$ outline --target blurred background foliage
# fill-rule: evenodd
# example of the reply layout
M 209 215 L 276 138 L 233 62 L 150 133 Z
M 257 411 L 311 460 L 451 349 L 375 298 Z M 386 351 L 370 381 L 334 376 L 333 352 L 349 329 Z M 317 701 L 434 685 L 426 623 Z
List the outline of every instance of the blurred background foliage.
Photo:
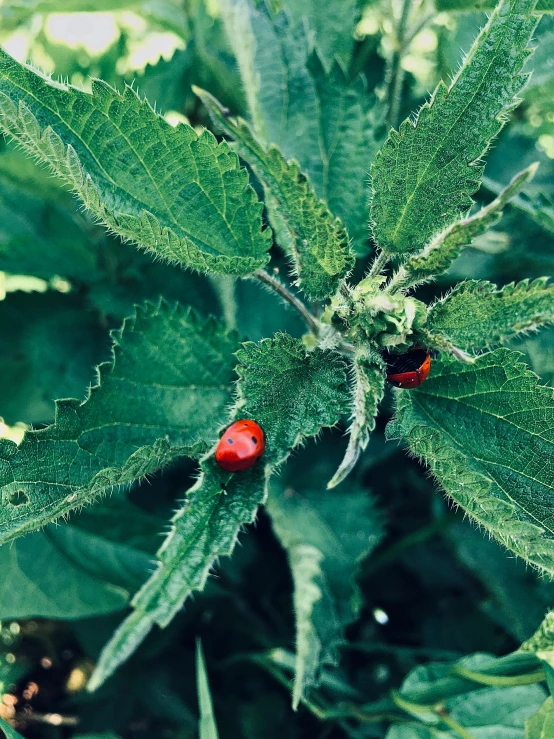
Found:
M 164 632 L 157 631 L 119 673 L 94 696 L 83 691 L 92 666 L 132 595 L 150 571 L 150 558 L 175 504 L 192 481 L 195 470 L 188 462 L 175 466 L 133 490 L 120 491 L 61 526 L 50 526 L 0 549 L 0 714 L 28 738 L 183 739 L 197 736 L 195 638 L 202 637 L 220 736 L 246 739 L 384 737 L 387 725 L 348 715 L 350 701 L 378 701 L 418 666 L 476 653 L 507 654 L 531 635 L 554 600 L 554 585 L 539 578 L 472 527 L 438 495 L 425 471 L 382 437 L 391 406 L 389 399 L 351 486 L 368 505 L 375 535 L 372 553 L 360 561 L 356 577 L 358 618 L 347 627 L 347 640 L 340 646 L 341 666 L 324 674 L 316 705 L 292 711 L 287 687 L 294 641 L 292 586 L 287 560 L 264 513 L 243 537 L 231 560 L 222 561 L 216 575 Z M 6 141 L 0 142 L 0 435 L 18 440 L 26 427 L 51 423 L 55 397 L 85 397 L 99 363 L 109 356 L 109 333 L 139 303 L 162 295 L 224 318 L 245 337 L 256 340 L 282 329 L 299 336 L 303 328 L 285 306 L 255 283 L 194 275 L 156 261 L 108 235 L 83 213 L 66 190 Z M 96 76 L 119 88 L 132 83 L 173 126 L 186 118 L 195 127 L 209 122 L 190 86 L 196 84 L 216 95 L 234 114 L 247 112 L 234 59 L 212 0 L 5 0 L 0 3 L 0 41 L 11 54 L 85 89 Z M 536 33 L 544 43 L 529 65 L 535 72 L 521 102 L 490 154 L 479 199 L 487 203 L 514 174 L 535 160 L 542 165 L 527 191 L 509 207 L 500 223 L 465 252 L 440 283 L 422 289 L 426 299 L 445 292 L 458 279 L 477 277 L 500 283 L 554 273 L 554 16 L 544 16 Z M 424 8 L 422 25 L 405 53 L 402 117 L 416 110 L 440 79 L 451 79 L 485 18 L 483 12 L 439 13 Z M 386 59 L 393 53 L 392 33 L 398 4 L 374 1 L 361 4 L 346 73 L 366 75 L 370 92 L 383 98 Z M 307 502 L 332 474 L 345 448 L 344 427 L 326 434 L 296 455 L 279 481 Z M 554 379 L 554 329 L 518 342 L 538 374 L 550 385 Z M 336 492 L 334 520 L 327 522 L 331 554 L 344 544 L 348 495 Z M 513 725 L 509 738 L 523 737 L 523 720 L 545 699 L 541 689 L 531 685 Z M 494 696 L 495 705 L 510 711 L 510 696 Z M 367 536 L 361 515 L 358 536 Z

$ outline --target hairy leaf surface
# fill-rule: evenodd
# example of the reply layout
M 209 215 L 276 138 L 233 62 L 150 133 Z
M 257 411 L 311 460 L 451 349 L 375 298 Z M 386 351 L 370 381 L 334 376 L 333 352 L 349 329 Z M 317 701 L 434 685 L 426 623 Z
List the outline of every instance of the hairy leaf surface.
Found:
M 448 495 L 489 532 L 508 548 L 543 571 L 554 574 L 554 469 L 552 465 L 554 416 L 554 394 L 552 389 L 538 385 L 537 378 L 520 360 L 521 355 L 506 349 L 498 349 L 477 359 L 474 365 L 463 365 L 452 358 L 434 362 L 430 379 L 414 392 L 397 392 L 397 417 L 388 434 L 407 440 L 410 450 L 427 464 Z
M 362 254 L 366 252 L 369 234 L 364 215 L 367 209 L 367 173 L 379 143 L 378 134 L 380 129 L 372 119 L 377 109 L 375 100 L 368 94 L 366 82 L 361 75 L 350 81 L 340 65 L 336 62 L 326 71 L 316 51 L 312 52 L 302 22 L 291 23 L 284 12 L 273 17 L 266 8 L 255 9 L 249 0 L 219 0 L 230 42 L 234 48 L 247 98 L 254 131 L 265 149 L 270 144 L 276 145 L 287 160 L 294 159 L 309 178 L 318 197 L 326 201 L 331 212 L 345 223 L 353 242 L 354 249 Z M 334 4 L 330 2 L 326 9 L 317 9 L 321 24 Z M 298 3 L 305 10 L 308 6 Z
M 266 263 L 271 233 L 262 229 L 261 206 L 249 184 L 246 171 L 241 169 L 237 157 L 225 143 L 218 144 L 212 134 L 205 130 L 199 136 L 188 124 L 173 128 L 129 87 L 122 95 L 101 81 L 94 81 L 92 94 L 50 80 L 0 51 L 0 126 L 31 154 L 49 165 L 53 171 L 74 189 L 89 210 L 113 231 L 171 261 L 203 271 L 245 275 Z
M 503 209 L 507 204 L 533 176 L 537 168 L 536 163 L 514 177 L 507 187 L 501 190 L 492 202 L 475 213 L 455 222 L 442 232 L 433 238 L 420 253 L 410 257 L 400 269 L 399 279 L 404 287 L 413 286 L 420 282 L 431 279 L 445 271 L 459 255 L 462 249 L 472 243 L 473 239 L 484 233 L 501 218 Z
M 515 97 L 527 78 L 521 71 L 529 52 L 527 47 L 537 21 L 532 14 L 536 0 L 502 0 L 475 42 L 462 67 L 448 89 L 441 81 L 429 102 L 421 108 L 415 121 L 405 120 L 398 131 L 392 130 L 372 166 L 372 187 L 373 197 L 371 215 L 375 239 L 382 250 L 391 255 L 407 255 L 421 250 L 435 234 L 446 228 L 471 206 L 473 193 L 478 189 L 483 170 L 480 159 L 502 127 L 506 114 L 515 105 Z
M 122 330 L 114 335 L 114 362 L 99 367 L 99 383 L 84 402 L 65 400 L 56 402 L 56 423 L 46 429 L 28 432 L 19 447 L 7 440 L 0 440 L 0 489 L 3 504 L 0 514 L 0 529 L 3 541 L 37 528 L 118 485 L 130 483 L 160 468 L 178 456 L 199 454 L 206 442 L 212 441 L 230 399 L 236 339 L 233 334 L 228 334 L 213 320 L 202 321 L 194 313 L 163 303 L 137 310 L 135 319 L 126 321 Z
M 277 147 L 271 145 L 266 151 L 255 137 L 247 123 L 239 118 L 235 120 L 229 118 L 220 104 L 208 93 L 195 88 L 197 93 L 207 107 L 216 125 L 235 140 L 239 155 L 249 164 L 264 187 L 266 202 L 272 225 L 279 243 L 294 260 L 299 285 L 308 296 L 314 299 L 326 298 L 333 293 L 352 266 L 353 258 L 350 249 L 348 235 L 339 219 L 333 217 L 325 203 L 317 198 L 309 181 L 300 171 L 297 163 L 293 160 L 287 162 Z
M 231 554 L 241 526 L 254 520 L 258 506 L 265 500 L 267 480 L 274 468 L 286 459 L 290 451 L 308 437 L 316 435 L 322 427 L 333 426 L 348 407 L 348 389 L 344 362 L 337 353 L 316 349 L 308 354 L 301 341 L 284 334 L 278 334 L 272 339 L 244 343 L 237 353 L 239 381 L 233 419 L 254 418 L 265 432 L 266 450 L 260 463 L 240 474 L 231 474 L 218 467 L 212 456 L 206 456 L 201 465 L 202 473 L 195 486 L 188 491 L 184 505 L 173 518 L 171 531 L 159 552 L 159 567 L 132 600 L 133 611 L 117 630 L 105 648 L 88 688 L 93 691 L 132 654 L 154 625 L 166 627 L 192 592 L 203 589 L 210 571 L 218 557 Z
M 431 337 L 435 335 L 464 350 L 475 351 L 487 346 L 493 347 L 522 333 L 554 322 L 554 286 L 548 285 L 548 278 L 540 278 L 534 281 L 524 280 L 516 284 L 512 283 L 500 289 L 486 281 L 470 281 L 459 283 L 453 291 L 434 304 L 429 310 L 426 329 Z

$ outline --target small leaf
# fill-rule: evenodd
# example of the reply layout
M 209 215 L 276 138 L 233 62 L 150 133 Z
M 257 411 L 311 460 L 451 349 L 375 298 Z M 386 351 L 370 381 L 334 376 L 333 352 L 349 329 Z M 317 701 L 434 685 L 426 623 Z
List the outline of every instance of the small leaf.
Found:
M 410 287 L 439 275 L 444 272 L 459 255 L 464 246 L 469 246 L 474 238 L 484 233 L 500 219 L 504 207 L 534 175 L 538 165 L 534 164 L 514 177 L 507 187 L 503 189 L 493 201 L 472 215 L 457 221 L 432 239 L 422 252 L 409 258 L 400 269 L 400 273 L 397 278 L 404 288 Z
M 184 504 L 172 520 L 172 529 L 158 553 L 159 567 L 132 600 L 133 611 L 116 631 L 104 649 L 88 687 L 91 691 L 97 688 L 135 651 L 154 625 L 167 626 L 192 592 L 203 589 L 209 573 L 218 558 L 232 553 L 241 526 L 254 520 L 258 506 L 265 500 L 267 480 L 274 468 L 285 460 L 291 450 L 306 438 L 317 434 L 323 426 L 333 426 L 348 407 L 348 389 L 344 362 L 337 353 L 316 349 L 309 354 L 300 340 L 278 333 L 273 339 L 266 339 L 257 344 L 246 342 L 237 353 L 239 381 L 233 419 L 251 418 L 260 424 L 265 433 L 266 449 L 262 462 L 244 472 L 232 474 L 219 469 L 212 456 L 205 457 L 201 465 L 202 473 L 197 483 L 188 493 Z
M 500 289 L 486 281 L 468 281 L 459 283 L 453 291 L 435 303 L 429 310 L 426 331 L 431 347 L 435 336 L 464 350 L 473 351 L 478 350 L 485 346 L 494 347 L 525 332 L 554 322 L 554 286 L 548 285 L 548 278 L 540 278 L 533 281 L 525 280 L 516 284 L 512 283 Z
M 200 714 L 199 727 L 198 725 L 199 739 L 218 739 L 219 736 L 213 710 L 213 704 L 208 679 L 205 661 L 201 642 L 198 638 L 196 646 L 197 688 L 198 701 Z
M 236 156 L 225 143 L 218 144 L 212 134 L 205 130 L 199 135 L 187 124 L 173 128 L 129 87 L 122 95 L 102 81 L 93 81 L 93 95 L 50 80 L 30 68 L 17 62 L 0 49 L 0 126 L 32 155 L 44 162 L 76 192 L 90 211 L 111 230 L 169 260 L 199 270 L 241 275 L 250 273 L 267 263 L 271 232 L 262 230 L 261 206 Z
M 379 404 L 384 394 L 385 372 L 385 367 L 382 361 L 376 357 L 370 357 L 358 356 L 354 363 L 354 395 L 352 423 L 349 432 L 349 442 L 345 456 L 341 464 L 326 487 L 333 488 L 342 482 L 349 474 L 356 464 L 362 451 L 367 447 L 371 433 L 375 427 L 375 418 Z
M 536 0 L 502 0 L 491 15 L 449 88 L 441 82 L 429 102 L 421 108 L 415 121 L 404 120 L 398 132 L 392 130 L 372 166 L 372 203 L 371 214 L 375 241 L 385 253 L 404 257 L 422 250 L 437 233 L 445 229 L 472 205 L 471 195 L 478 189 L 483 170 L 479 161 L 502 126 L 508 111 L 514 107 L 517 94 L 527 78 L 521 71 L 529 52 L 527 46 L 536 25 L 536 19 L 532 13 Z
M 549 739 L 554 736 L 554 701 L 552 697 L 549 697 L 534 715 L 530 716 L 525 723 L 525 739 Z
M 522 652 L 529 652 L 536 655 L 541 660 L 542 660 L 552 667 L 554 667 L 554 611 L 550 611 L 545 617 L 537 630 L 533 636 L 522 644 L 520 648 Z
M 332 216 L 325 203 L 317 198 L 305 176 L 301 173 L 295 161 L 286 162 L 279 150 L 273 145 L 266 151 L 254 136 L 246 122 L 239 118 L 235 121 L 229 118 L 220 104 L 208 93 L 196 88 L 196 92 L 208 109 L 216 125 L 236 141 L 238 154 L 249 164 L 264 187 L 267 208 L 279 244 L 293 257 L 299 285 L 310 298 L 319 299 L 327 297 L 335 291 L 340 281 L 352 267 L 353 259 L 349 246 L 348 235 L 340 221 Z
M 536 384 L 538 379 L 521 361 L 519 354 L 504 348 L 479 357 L 473 365 L 463 365 L 453 359 L 434 361 L 430 379 L 415 391 L 397 393 L 397 419 L 388 430 L 390 436 L 406 439 L 412 452 L 426 463 L 448 495 L 482 526 L 509 549 L 544 572 L 554 575 L 554 530 L 552 526 L 554 477 L 551 465 L 554 421 L 554 391 Z
M 149 305 L 137 311 L 135 319 L 126 321 L 121 331 L 114 333 L 114 363 L 99 366 L 99 383 L 84 402 L 65 400 L 56 402 L 56 424 L 42 430 L 27 432 L 20 446 L 0 439 L 0 491 L 2 498 L 0 513 L 1 540 L 5 541 L 40 527 L 116 486 L 128 484 L 153 472 L 181 455 L 198 456 L 213 439 L 230 399 L 236 339 L 233 334 L 228 334 L 212 319 L 203 322 L 193 312 L 161 302 L 158 306 Z
M 337 649 L 343 638 L 343 627 L 356 616 L 359 599 L 354 580 L 357 562 L 374 549 L 382 538 L 383 528 L 381 519 L 366 491 L 355 487 L 337 493 L 321 490 L 313 486 L 311 470 L 306 470 L 302 455 L 286 470 L 286 479 L 281 485 L 273 484 L 268 499 L 267 508 L 272 520 L 273 529 L 287 554 L 294 584 L 293 598 L 296 624 L 296 647 L 293 709 L 300 703 L 319 682 L 321 670 L 326 664 L 337 664 Z

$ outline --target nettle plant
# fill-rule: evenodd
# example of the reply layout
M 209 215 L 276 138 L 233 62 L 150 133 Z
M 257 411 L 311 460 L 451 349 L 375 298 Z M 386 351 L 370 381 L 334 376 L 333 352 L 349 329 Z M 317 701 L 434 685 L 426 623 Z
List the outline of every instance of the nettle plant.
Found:
M 26 433 L 20 444 L 0 439 L 1 539 L 6 543 L 87 505 L 120 486 L 129 486 L 183 456 L 199 461 L 200 474 L 174 516 L 150 576 L 132 599 L 131 610 L 104 649 L 88 687 L 94 691 L 129 658 L 155 626 L 166 627 L 193 593 L 202 589 L 219 557 L 231 554 L 242 526 L 254 520 L 264 503 L 288 555 L 295 589 L 296 639 L 292 703 L 311 705 L 309 696 L 330 656 L 318 610 L 328 596 L 322 583 L 322 555 L 292 498 L 271 482 L 293 449 L 350 416 L 349 441 L 344 459 L 327 484 L 340 505 L 357 511 L 347 478 L 367 446 L 388 380 L 396 381 L 394 418 L 386 431 L 426 465 L 449 498 L 489 534 L 546 576 L 554 575 L 552 430 L 554 426 L 554 396 L 505 342 L 554 321 L 554 289 L 544 277 L 499 287 L 487 281 L 465 280 L 430 305 L 415 290 L 445 273 L 464 248 L 498 222 L 506 205 L 535 176 L 536 164 L 523 170 L 487 205 L 471 210 L 485 170 L 482 159 L 505 122 L 528 78 L 526 67 L 538 18 L 534 0 L 501 0 L 449 85 L 439 83 L 428 102 L 396 129 L 402 79 L 394 52 L 386 96 L 369 96 L 362 75 L 351 79 L 343 70 L 349 42 L 339 23 L 310 28 L 301 5 L 220 0 L 220 13 L 236 57 L 249 112 L 249 121 L 233 116 L 212 94 L 195 87 L 217 134 L 182 123 L 173 128 L 132 87 L 119 92 L 96 79 L 90 93 L 56 81 L 0 52 L 0 125 L 5 135 L 69 186 L 91 215 L 116 235 L 176 267 L 213 275 L 213 283 L 231 297 L 234 280 L 258 280 L 292 306 L 307 324 L 301 340 L 281 331 L 256 343 L 246 340 L 224 322 L 164 299 L 139 306 L 113 335 L 113 360 L 98 367 L 98 381 L 84 401 L 58 400 L 53 425 Z M 546 678 L 536 653 L 548 661 L 548 623 L 525 651 L 503 660 L 458 665 L 452 692 L 398 693 L 374 715 L 413 723 L 433 736 L 471 736 L 444 706 L 444 700 L 472 685 L 518 685 Z M 266 447 L 237 473 L 223 468 L 214 455 L 222 429 L 245 418 L 262 428 Z M 550 700 L 534 720 L 539 730 L 554 714 Z M 356 557 L 371 545 L 371 531 L 357 551 Z M 410 8 L 406 2 L 400 25 L 405 28 Z M 374 250 L 368 261 L 369 233 Z

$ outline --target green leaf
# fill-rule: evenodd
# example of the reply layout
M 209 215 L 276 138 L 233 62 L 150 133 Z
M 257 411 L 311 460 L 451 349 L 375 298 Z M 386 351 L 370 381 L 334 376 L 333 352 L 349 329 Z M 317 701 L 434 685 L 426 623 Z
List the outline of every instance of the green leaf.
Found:
M 1 718 L 0 719 L 0 729 L 3 733 L 6 739 L 24 739 L 20 734 L 15 731 L 8 722 Z
M 261 206 L 247 180 L 247 174 L 239 165 L 238 158 L 225 143 L 218 144 L 212 134 L 204 130 L 199 136 L 188 124 L 173 128 L 129 87 L 121 94 L 101 81 L 93 81 L 93 94 L 49 80 L 29 67 L 19 64 L 1 50 L 0 55 L 0 126 L 32 155 L 49 165 L 51 169 L 76 191 L 88 209 L 114 232 L 173 262 L 200 270 L 242 275 L 250 273 L 266 263 L 272 234 L 262 229 Z
M 55 619 L 75 619 L 104 614 L 123 609 L 128 604 L 133 590 L 145 580 L 149 572 L 151 559 L 148 554 L 124 545 L 108 541 L 100 536 L 85 532 L 74 526 L 67 525 L 60 527 L 51 526 L 40 532 L 35 532 L 0 548 L 0 566 L 4 574 L 0 588 L 0 619 L 50 618 Z
M 338 58 L 343 66 L 347 67 L 351 58 L 354 42 L 354 29 L 359 19 L 360 14 L 358 0 L 332 0 L 324 5 L 318 0 L 284 0 L 282 4 L 290 14 L 294 22 L 305 21 L 308 27 L 311 41 L 319 50 L 328 68 L 332 67 L 334 59 Z
M 459 255 L 464 247 L 471 245 L 473 239 L 484 233 L 501 218 L 503 209 L 506 205 L 533 176 L 536 171 L 538 165 L 534 164 L 514 177 L 507 187 L 500 191 L 497 197 L 489 204 L 472 215 L 461 219 L 455 222 L 432 239 L 420 253 L 409 258 L 400 269 L 397 279 L 404 288 L 415 285 L 439 275 L 445 271 Z
M 548 278 L 540 278 L 533 281 L 524 280 L 516 284 L 512 283 L 500 289 L 486 281 L 467 281 L 458 284 L 453 291 L 435 303 L 429 310 L 426 330 L 432 345 L 435 336 L 438 344 L 444 340 L 463 350 L 476 351 L 485 346 L 493 347 L 527 331 L 534 330 L 554 321 L 554 286 L 548 286 Z
M 99 366 L 99 385 L 92 389 L 86 401 L 64 400 L 56 402 L 56 424 L 42 430 L 28 432 L 19 446 L 0 439 L 0 488 L 3 505 L 0 511 L 0 528 L 2 542 L 41 526 L 119 485 L 127 484 L 143 477 L 182 455 L 196 456 L 214 437 L 230 398 L 236 340 L 234 334 L 228 334 L 212 319 L 203 322 L 193 313 L 162 302 L 157 306 L 149 305 L 137 311 L 135 318 L 125 322 L 123 329 L 114 334 L 114 363 Z
M 109 341 L 105 330 L 99 324 L 98 317 L 93 313 L 80 295 L 49 292 L 42 294 L 10 293 L 0 304 L 0 324 L 2 328 L 2 340 L 0 344 L 0 416 L 9 424 L 24 422 L 28 424 L 50 423 L 54 417 L 54 397 L 86 396 L 86 389 L 95 378 L 95 366 L 99 360 L 109 358 Z
M 198 638 L 196 646 L 197 684 L 197 690 L 200 713 L 199 728 L 199 739 L 218 739 L 219 736 L 213 710 L 213 706 L 202 645 Z
M 510 205 L 516 209 L 524 213 L 550 233 L 554 233 L 554 204 L 548 196 L 541 192 L 537 194 L 531 194 L 524 192 L 510 200 Z M 502 187 L 492 179 L 487 177 L 483 177 L 483 185 L 492 192 L 498 194 L 502 191 Z
M 300 340 L 278 333 L 273 339 L 266 339 L 257 344 L 248 341 L 237 352 L 239 380 L 233 418 L 253 418 L 260 424 L 265 434 L 266 448 L 262 463 L 238 474 L 224 472 L 209 454 L 201 463 L 202 473 L 194 487 L 189 490 L 184 504 L 172 520 L 172 529 L 158 553 L 159 567 L 132 600 L 133 611 L 116 631 L 104 650 L 88 686 L 89 691 L 95 690 L 135 651 L 154 625 L 167 626 L 189 596 L 196 590 L 202 590 L 212 567 L 219 556 L 231 555 L 241 526 L 254 520 L 258 506 L 265 500 L 267 481 L 274 468 L 285 460 L 291 449 L 318 433 L 322 427 L 335 425 L 348 406 L 348 389 L 344 362 L 337 353 L 316 349 L 309 354 Z
M 231 44 L 234 48 L 247 98 L 253 130 L 265 151 L 271 143 L 276 145 L 287 160 L 294 159 L 309 178 L 317 196 L 327 203 L 331 212 L 343 221 L 351 237 L 354 250 L 361 255 L 367 252 L 369 233 L 365 216 L 367 209 L 367 172 L 380 142 L 377 101 L 368 94 L 366 80 L 361 75 L 351 80 L 336 61 L 327 72 L 318 57 L 319 47 L 312 53 L 303 23 L 292 24 L 285 12 L 273 17 L 265 7 L 256 10 L 250 1 L 218 0 Z M 327 13 L 319 6 L 317 15 L 323 23 Z M 325 6 L 331 13 L 337 2 Z M 347 33 L 341 37 L 349 42 Z
M 287 554 L 294 584 L 293 598 L 296 624 L 296 642 L 295 675 L 293 691 L 293 709 L 300 703 L 319 682 L 321 668 L 327 664 L 337 664 L 337 648 L 343 639 L 343 627 L 356 616 L 359 600 L 353 580 L 357 562 L 376 547 L 383 535 L 382 521 L 364 489 L 353 487 L 334 493 L 314 487 L 311 470 L 302 474 L 305 464 L 301 455 L 298 462 L 291 466 L 282 485 L 272 485 L 267 503 L 267 508 L 272 520 L 273 529 Z
M 389 429 L 389 435 L 407 440 L 411 452 L 425 462 L 448 495 L 490 533 L 509 549 L 543 571 L 554 575 L 554 530 L 552 526 L 552 490 L 554 483 L 551 466 L 554 395 L 552 389 L 537 385 L 537 378 L 520 360 L 521 355 L 504 348 L 479 357 L 473 365 L 464 365 L 451 358 L 434 362 L 430 379 L 415 391 L 397 393 L 397 419 Z
M 375 427 L 375 422 L 378 406 L 384 394 L 385 372 L 385 365 L 378 357 L 370 357 L 358 356 L 354 363 L 354 392 L 352 422 L 349 432 L 349 442 L 345 456 L 339 467 L 327 486 L 329 488 L 335 487 L 347 477 L 356 464 L 362 451 L 366 449 L 371 433 Z
M 501 128 L 508 112 L 516 104 L 516 96 L 527 78 L 521 71 L 529 52 L 527 46 L 536 25 L 536 18 L 532 16 L 535 0 L 502 0 L 481 32 L 449 88 L 441 82 L 436 89 L 431 100 L 421 108 L 415 121 L 405 120 L 397 133 L 393 129 L 372 165 L 372 215 L 374 239 L 386 254 L 404 256 L 421 251 L 435 234 L 444 230 L 472 205 L 471 195 L 478 189 L 483 170 L 479 161 Z
M 554 735 L 554 701 L 552 697 L 549 697 L 535 714 L 529 717 L 525 723 L 525 739 L 548 739 Z
M 241 119 L 231 120 L 223 108 L 210 94 L 195 87 L 196 92 L 208 109 L 216 125 L 236 141 L 238 154 L 249 164 L 264 187 L 267 209 L 279 244 L 293 257 L 299 285 L 310 298 L 317 299 L 325 298 L 335 292 L 340 281 L 352 267 L 353 259 L 350 249 L 348 235 L 340 221 L 332 216 L 324 202 L 318 199 L 306 178 L 300 171 L 297 163 L 293 159 L 288 164 L 277 147 L 271 145 L 266 151 L 252 133 L 247 123 Z
M 541 660 L 542 660 L 552 667 L 554 667 L 554 611 L 550 611 L 545 617 L 537 630 L 533 636 L 522 644 L 520 648 L 522 652 L 529 652 L 536 655 Z

